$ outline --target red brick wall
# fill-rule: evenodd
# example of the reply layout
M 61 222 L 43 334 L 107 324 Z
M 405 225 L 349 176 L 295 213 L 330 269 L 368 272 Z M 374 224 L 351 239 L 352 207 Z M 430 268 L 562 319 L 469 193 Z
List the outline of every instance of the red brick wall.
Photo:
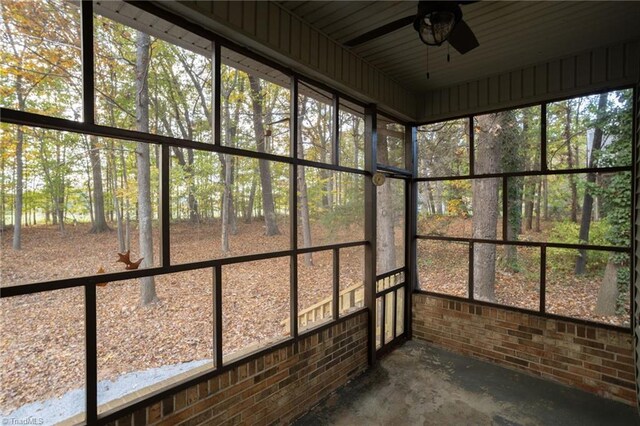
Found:
M 479 358 L 578 388 L 612 399 L 631 404 L 636 404 L 635 377 L 633 359 L 632 333 L 612 330 L 552 319 L 530 314 L 422 294 L 413 294 L 413 337 L 467 355 Z
M 157 425 L 238 424 L 257 424 L 288 423 L 303 414 L 332 392 L 363 372 L 367 367 L 367 312 L 363 311 L 355 316 L 322 331 L 314 333 L 300 341 L 296 353 L 294 343 L 241 365 L 214 378 L 177 393 L 163 400 L 124 417 L 113 423 L 117 426 L 147 424 Z

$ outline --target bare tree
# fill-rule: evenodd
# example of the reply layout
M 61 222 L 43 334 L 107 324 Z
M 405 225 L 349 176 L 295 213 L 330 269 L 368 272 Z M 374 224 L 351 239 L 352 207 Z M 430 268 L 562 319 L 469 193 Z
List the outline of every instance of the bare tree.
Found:
M 22 127 L 18 126 L 16 130 L 16 188 L 14 200 L 14 225 L 12 247 L 15 250 L 21 250 L 21 244 L 22 218 L 23 200 L 23 190 L 24 184 L 23 180 L 24 168 L 23 162 L 24 134 Z M 24 110 L 26 106 L 26 101 L 25 90 L 22 79 L 22 75 L 18 74 L 15 79 L 15 86 L 18 110 Z M 11 30 L 7 20 L 4 20 L 6 35 L 13 52 L 15 56 L 20 58 L 20 67 L 22 67 L 22 55 L 20 55 Z M 6 12 L 3 6 L 2 12 L 6 15 Z
M 138 141 L 136 149 L 136 159 L 138 179 L 138 211 L 140 256 L 145 258 L 140 266 L 149 267 L 153 265 L 152 213 L 151 202 L 150 167 L 150 155 L 149 144 Z M 143 132 L 149 132 L 149 108 L 148 75 L 150 60 L 150 35 L 138 31 L 136 38 L 136 130 Z M 155 286 L 154 276 L 140 278 L 140 303 L 144 306 L 158 301 Z
M 396 269 L 395 229 L 394 224 L 394 207 L 391 180 L 387 180 L 383 186 L 377 188 L 377 269 L 378 273 L 384 273 Z M 379 163 L 385 164 L 389 164 L 388 146 L 387 135 L 379 130 L 377 150 Z
M 486 239 L 496 239 L 497 235 L 498 203 L 498 180 L 494 178 L 475 179 L 472 186 L 473 196 L 472 204 L 473 214 L 473 238 Z M 492 114 L 490 115 L 478 116 L 476 126 L 481 130 L 476 134 L 478 139 L 475 164 L 476 172 L 484 174 L 498 172 L 501 155 L 499 142 L 500 114 Z M 492 244 L 476 244 L 474 248 L 473 270 L 474 274 L 474 295 L 475 299 L 491 301 L 495 300 L 495 285 L 496 247 Z
M 310 225 L 309 211 L 308 192 L 304 167 L 299 167 L 298 170 L 297 182 L 298 200 L 298 207 L 300 214 L 300 224 L 302 228 L 303 243 L 303 247 L 309 247 L 312 245 Z M 298 156 L 304 160 L 304 154 L 302 136 L 302 126 L 298 126 L 297 144 Z M 306 114 L 307 96 L 301 97 L 299 114 L 301 118 Z M 312 266 L 313 262 L 312 253 L 304 253 L 305 266 Z M 292 213 L 297 215 L 297 212 Z
M 271 178 L 270 164 L 267 160 L 259 159 L 260 178 L 262 193 L 263 209 L 265 224 L 265 235 L 270 236 L 280 234 L 277 224 Z M 249 79 L 251 91 L 251 96 L 253 111 L 253 119 L 254 129 L 257 147 L 257 152 L 266 152 L 265 145 L 265 134 L 263 118 L 264 110 L 263 112 L 264 95 L 258 78 L 254 76 L 249 75 Z
M 585 190 L 582 209 L 581 222 L 579 234 L 579 239 L 581 243 L 588 243 L 589 239 L 590 227 L 592 215 L 593 205 L 592 186 L 595 185 L 597 176 L 596 173 L 591 172 L 587 174 L 587 186 Z M 589 168 L 596 168 L 598 155 L 602 146 L 603 138 L 603 132 L 601 126 L 607 107 L 607 94 L 605 93 L 599 96 L 596 119 L 597 123 L 594 132 L 591 154 L 589 160 Z M 581 275 L 586 272 L 587 258 L 587 250 L 579 250 L 579 254 L 576 259 L 575 272 L 576 275 Z
M 20 250 L 21 248 L 22 213 L 23 197 L 23 154 L 24 134 L 22 128 L 18 125 L 16 132 L 17 132 L 16 139 L 16 191 L 14 205 L 14 229 L 12 246 L 14 250 Z
M 563 136 L 567 150 L 567 164 L 569 169 L 574 168 L 577 164 L 574 160 L 575 155 L 572 149 L 571 142 L 573 138 L 571 125 L 572 109 L 570 101 L 567 101 L 565 107 L 565 119 L 563 132 Z M 577 213 L 578 209 L 577 192 L 577 185 L 574 174 L 569 175 L 571 195 L 571 221 L 577 224 Z
M 89 143 L 90 147 L 89 152 L 89 157 L 91 164 L 93 187 L 93 196 L 94 218 L 93 225 L 90 231 L 92 233 L 99 233 L 111 231 L 106 221 L 104 202 L 104 196 L 102 174 L 102 168 L 100 154 L 100 149 L 96 141 L 95 136 L 89 136 Z

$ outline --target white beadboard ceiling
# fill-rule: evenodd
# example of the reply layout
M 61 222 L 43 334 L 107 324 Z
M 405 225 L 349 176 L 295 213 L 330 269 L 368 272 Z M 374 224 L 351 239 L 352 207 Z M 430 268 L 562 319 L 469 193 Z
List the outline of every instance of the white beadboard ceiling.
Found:
M 412 25 L 350 49 L 409 90 L 421 92 L 449 86 L 584 51 L 589 49 L 640 38 L 640 1 L 613 2 L 608 1 L 481 1 L 462 6 L 463 16 L 478 38 L 480 46 L 463 56 L 450 48 L 451 61 L 447 62 L 447 46 L 429 47 L 428 57 L 430 78 L 427 80 L 427 47 L 421 43 Z M 280 5 L 340 44 L 377 27 L 415 13 L 418 1 L 279 1 Z

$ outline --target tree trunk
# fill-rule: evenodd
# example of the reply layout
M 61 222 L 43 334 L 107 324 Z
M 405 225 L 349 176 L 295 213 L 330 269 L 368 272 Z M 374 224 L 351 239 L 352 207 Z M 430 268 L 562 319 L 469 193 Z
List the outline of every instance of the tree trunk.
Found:
M 22 211 L 23 207 L 23 152 L 24 134 L 21 126 L 17 126 L 16 147 L 16 191 L 15 196 L 13 241 L 12 246 L 14 250 L 21 250 Z
M 188 182 L 188 194 L 187 198 L 188 202 L 189 218 L 189 222 L 198 224 L 200 220 L 200 216 L 197 198 L 195 196 L 195 185 L 194 180 L 195 176 L 194 169 L 194 156 L 193 149 L 189 148 L 185 148 L 173 147 L 173 152 L 179 164 L 184 171 Z M 185 160 L 185 150 L 187 155 Z
M 322 197 L 322 206 L 329 210 L 333 207 L 333 182 L 332 178 L 333 172 L 330 170 L 322 169 L 320 172 L 321 179 L 325 182 L 325 186 Z
M 394 207 L 391 181 L 387 180 L 383 185 L 377 188 L 377 265 L 376 269 L 378 274 L 384 273 L 396 269 L 396 249 L 395 244 Z M 377 151 L 378 153 L 378 163 L 389 164 L 388 153 L 388 146 L 387 137 L 379 134 Z
M 198 201 L 195 195 L 196 190 L 196 186 L 194 181 L 195 177 L 194 168 L 194 161 L 195 161 L 193 149 L 187 148 L 188 171 L 187 169 L 190 182 L 188 199 L 190 214 L 190 221 L 193 223 L 200 223 L 200 214 Z
M 64 153 L 61 152 L 60 145 L 56 144 L 56 166 L 55 178 L 52 185 L 55 199 L 56 213 L 58 217 L 58 223 L 61 234 L 65 234 L 65 199 L 64 195 L 65 193 L 64 176 L 61 170 L 64 163 Z
M 600 199 L 602 198 L 597 195 L 595 195 L 593 202 L 593 206 L 592 221 L 598 221 L 601 219 L 600 214 L 600 207 L 601 209 Z M 601 186 L 600 180 L 597 176 L 596 179 L 596 184 L 597 186 Z
M 436 195 L 435 200 L 436 214 L 441 215 L 445 214 L 444 213 L 443 205 L 442 200 L 442 184 L 439 180 L 435 182 L 436 188 Z
M 297 180 L 298 204 L 300 223 L 302 228 L 303 244 L 304 248 L 312 246 L 308 199 L 308 194 L 304 167 L 299 167 Z M 302 131 L 301 126 L 298 126 L 297 148 L 298 156 L 302 159 L 304 159 L 304 153 L 302 139 Z M 312 266 L 313 262 L 312 253 L 304 253 L 304 261 L 306 266 Z M 306 97 L 303 97 L 300 106 L 299 114 L 301 117 L 305 115 L 306 111 Z M 297 212 L 292 212 L 292 214 L 297 214 Z
M 571 106 L 569 102 L 567 102 L 565 112 L 565 121 L 563 134 L 567 151 L 567 160 L 569 169 L 573 169 L 575 165 L 573 157 L 573 152 L 571 144 Z M 577 213 L 578 209 L 577 192 L 577 184 L 575 180 L 575 176 L 572 173 L 569 177 L 571 194 L 571 221 L 577 224 Z
M 137 167 L 139 240 L 140 256 L 144 258 L 140 267 L 151 267 L 153 263 L 153 247 L 150 175 L 150 153 L 149 144 L 138 141 L 136 149 L 136 163 Z M 149 104 L 148 81 L 148 71 L 150 59 L 150 36 L 138 31 L 136 39 L 136 130 L 143 132 L 149 132 Z M 158 300 L 155 287 L 154 277 L 142 277 L 140 281 L 140 305 L 145 306 Z
M 581 220 L 581 224 L 579 234 L 579 241 L 585 244 L 589 242 L 589 236 L 593 205 L 593 197 L 591 194 L 591 186 L 595 184 L 597 176 L 596 173 L 587 173 L 587 185 L 585 189 Z M 598 126 L 595 128 L 591 153 L 588 164 L 589 168 L 593 168 L 597 165 L 595 159 L 598 155 L 602 146 L 603 132 L 599 125 L 603 118 L 606 111 L 607 101 L 607 93 L 599 95 L 597 114 L 597 120 Z M 581 250 L 576 259 L 575 274 L 582 275 L 586 272 L 587 258 L 587 250 Z
M 499 138 L 501 168 L 503 172 L 517 172 L 525 169 L 525 160 L 526 153 L 522 139 L 528 128 L 528 117 L 525 113 L 522 121 L 523 131 L 519 131 L 519 125 L 514 111 L 506 111 L 497 115 L 496 119 L 500 127 L 496 137 Z M 507 182 L 507 239 L 511 241 L 518 240 L 522 224 L 522 209 L 524 189 L 524 177 L 510 177 Z M 511 269 L 516 269 L 517 263 L 517 247 L 513 245 L 505 245 L 505 266 Z
M 254 206 L 254 202 L 257 183 L 256 181 L 255 174 L 253 174 L 252 179 L 248 202 L 245 215 L 245 223 L 251 223 L 252 219 L 252 215 Z
M 124 203 L 125 231 L 125 236 L 126 250 L 130 250 L 131 244 L 131 231 L 130 226 L 131 222 L 130 205 L 129 197 L 125 195 L 124 199 Z M 120 156 L 120 160 L 122 168 L 121 186 L 125 191 L 129 189 L 128 188 L 127 167 L 125 159 L 123 146 L 121 144 Z
M 93 195 L 92 197 L 93 189 L 91 183 L 92 178 L 91 177 L 90 166 L 86 169 L 87 175 L 87 186 L 88 204 L 90 217 L 90 221 L 92 226 L 93 227 L 95 223 L 94 211 L 93 202 Z
M 352 123 L 352 133 L 354 153 L 354 167 L 358 168 L 359 166 L 359 156 L 358 135 L 359 137 L 358 128 L 358 118 L 355 116 L 353 116 Z
M 231 211 L 231 193 L 232 189 L 231 184 L 231 177 L 232 173 L 231 168 L 231 156 L 227 154 L 224 157 L 224 187 L 222 211 L 222 221 L 221 244 L 222 253 L 226 255 L 230 250 L 229 243 L 229 239 Z
M 537 182 L 532 179 L 525 182 L 523 191 L 524 195 L 524 220 L 522 223 L 522 232 L 528 231 L 532 230 L 533 226 L 534 201 Z
M 532 230 L 533 228 L 533 218 L 534 206 L 534 202 L 532 198 L 527 198 L 525 202 L 525 215 L 524 230 Z
M 267 160 L 259 159 L 260 178 L 262 193 L 263 209 L 265 224 L 265 235 L 270 236 L 280 234 L 277 224 L 270 171 L 270 165 Z M 265 135 L 263 119 L 263 94 L 258 79 L 253 76 L 249 76 L 249 80 L 252 94 L 253 121 L 257 147 L 258 152 L 265 153 Z
M 548 178 L 545 174 L 542 179 L 543 202 L 543 217 L 546 222 L 550 219 L 549 212 L 548 191 Z
M 616 306 L 618 295 L 617 276 L 618 266 L 610 259 L 606 266 L 605 272 L 598 294 L 597 302 L 594 314 L 606 316 L 611 316 L 616 314 Z
M 14 204 L 14 225 L 12 246 L 14 250 L 21 250 L 21 240 L 23 200 L 23 172 L 24 174 L 23 157 L 24 133 L 22 127 L 18 125 L 17 129 L 16 142 L 16 190 Z M 18 101 L 18 106 L 19 110 L 25 110 L 26 104 L 22 91 L 22 76 L 17 76 L 15 85 Z
M 541 232 L 541 202 L 542 184 L 542 180 L 539 176 L 536 178 L 537 182 L 536 184 L 537 188 L 537 192 L 535 204 L 535 213 L 536 217 L 535 228 L 535 232 Z
M 426 198 L 428 206 L 427 210 L 430 214 L 435 215 L 436 213 L 436 209 L 434 201 L 433 192 L 431 188 L 431 183 L 429 182 L 425 182 L 426 192 Z
M 60 232 L 64 234 L 65 230 L 64 218 L 64 197 L 62 196 L 57 196 L 56 199 L 55 203 L 56 207 L 56 212 L 58 219 L 58 224 Z
M 108 166 L 112 171 L 110 175 L 111 182 L 110 184 L 112 192 L 113 206 L 113 211 L 115 212 L 117 227 L 117 233 L 119 249 L 120 252 L 124 252 L 127 250 L 125 240 L 123 221 L 122 213 L 117 192 L 117 185 L 116 162 L 113 143 L 111 141 L 107 156 L 107 162 Z
M 498 179 L 475 179 L 472 184 L 473 198 L 472 202 L 473 214 L 473 238 L 486 239 L 496 239 L 497 235 L 498 203 Z M 476 244 L 474 248 L 473 270 L 474 276 L 474 297 L 479 300 L 495 301 L 495 281 L 496 247 L 492 244 Z M 492 115 L 478 117 L 477 126 L 482 130 L 478 135 L 476 169 L 478 173 L 494 173 L 499 170 L 500 148 L 498 136 L 494 134 L 498 131 L 498 118 Z
M 6 156 L 1 154 L 0 159 L 0 232 L 3 232 L 6 228 L 6 199 L 5 178 Z
M 89 136 L 90 147 L 89 156 L 91 163 L 93 186 L 94 221 L 90 233 L 99 233 L 106 232 L 111 230 L 107 224 L 105 216 L 104 197 L 101 160 L 100 155 L 100 149 L 97 144 L 95 136 Z
M 223 197 L 221 201 L 221 250 L 223 254 L 227 254 L 230 250 L 229 245 L 229 234 L 235 235 L 238 232 L 235 224 L 235 213 L 233 207 L 234 202 L 233 195 L 234 176 L 232 156 L 228 155 L 218 154 L 221 164 L 221 178 L 224 184 Z M 237 82 L 237 72 L 235 80 L 227 90 L 222 94 L 223 102 L 222 115 L 223 113 L 222 121 L 225 126 L 225 130 L 224 135 L 225 139 L 224 146 L 234 147 L 235 141 L 236 130 L 239 123 L 239 108 L 237 105 L 233 122 L 230 113 L 230 96 Z

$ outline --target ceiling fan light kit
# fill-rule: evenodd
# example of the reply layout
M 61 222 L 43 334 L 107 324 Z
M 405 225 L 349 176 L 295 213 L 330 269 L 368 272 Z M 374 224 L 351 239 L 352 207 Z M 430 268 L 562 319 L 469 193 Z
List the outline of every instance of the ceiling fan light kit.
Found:
M 463 19 L 460 5 L 475 3 L 474 1 L 419 1 L 417 13 L 386 24 L 350 40 L 344 43 L 349 47 L 353 47 L 390 33 L 411 24 L 418 33 L 420 40 L 428 46 L 440 46 L 446 41 L 462 55 L 479 46 L 478 42 L 473 32 Z
M 453 2 L 438 2 L 420 1 L 418 7 L 418 11 L 413 25 L 423 43 L 430 46 L 440 46 L 447 40 L 458 22 L 462 19 L 462 13 L 457 3 Z

